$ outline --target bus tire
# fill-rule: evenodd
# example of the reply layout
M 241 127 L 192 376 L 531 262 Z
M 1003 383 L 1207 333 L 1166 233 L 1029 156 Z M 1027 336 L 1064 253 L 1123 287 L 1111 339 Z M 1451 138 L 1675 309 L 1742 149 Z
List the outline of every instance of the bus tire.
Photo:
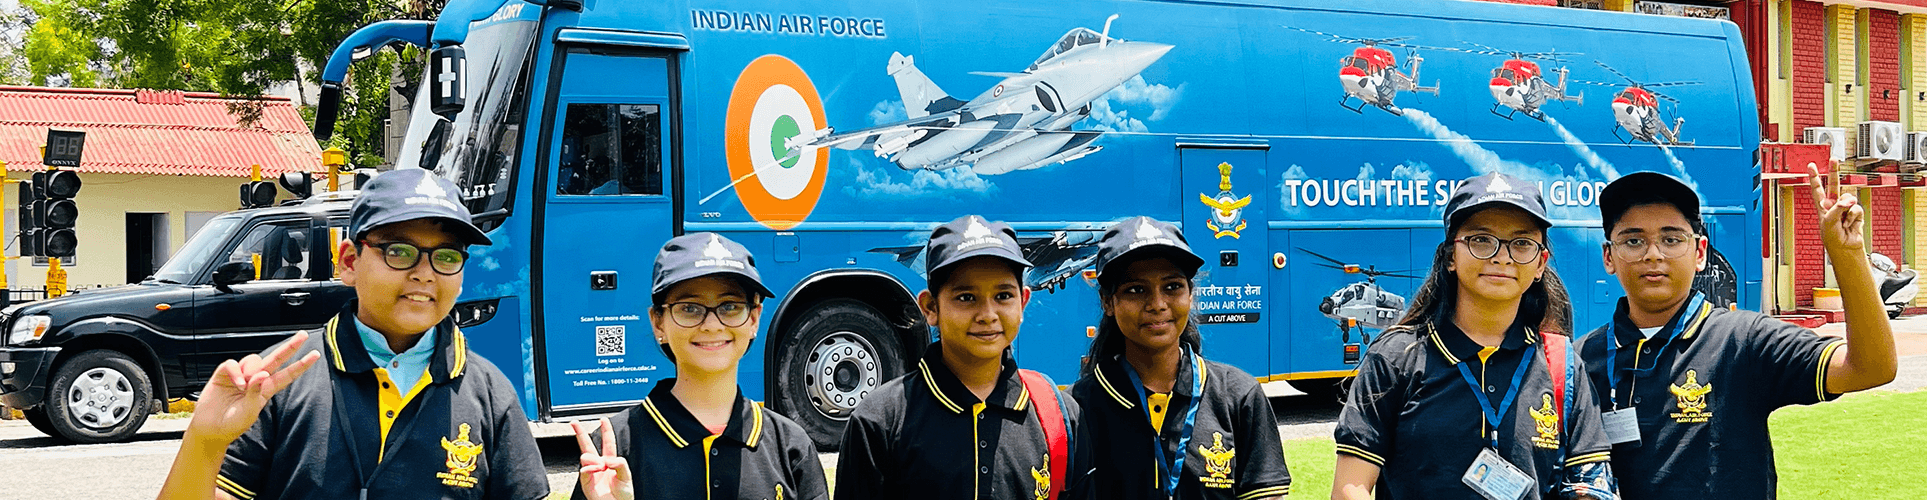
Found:
M 814 305 L 801 316 L 797 327 L 783 340 L 778 356 L 775 391 L 771 397 L 786 414 L 808 431 L 819 450 L 832 451 L 839 449 L 847 420 L 859 402 L 878 386 L 903 374 L 904 355 L 894 330 L 881 314 L 868 304 L 853 299 L 831 299 Z
M 123 441 L 135 435 L 153 409 L 153 391 L 146 373 L 135 361 L 117 351 L 102 349 L 84 352 L 62 363 L 57 370 L 45 406 L 50 424 L 60 437 L 79 443 L 98 443 Z

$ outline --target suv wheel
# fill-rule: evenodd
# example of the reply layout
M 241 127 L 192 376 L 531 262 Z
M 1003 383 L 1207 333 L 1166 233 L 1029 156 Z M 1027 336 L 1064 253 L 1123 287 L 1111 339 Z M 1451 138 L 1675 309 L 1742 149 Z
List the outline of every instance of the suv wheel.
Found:
M 26 420 L 36 429 L 49 436 L 59 437 L 58 431 L 53 427 L 47 414 L 48 405 L 45 404 L 31 409 L 22 410 Z
M 148 377 L 138 364 L 121 353 L 107 350 L 83 352 L 58 367 L 45 407 L 49 421 L 59 437 L 82 443 L 123 441 L 137 432 L 152 410 L 152 391 Z

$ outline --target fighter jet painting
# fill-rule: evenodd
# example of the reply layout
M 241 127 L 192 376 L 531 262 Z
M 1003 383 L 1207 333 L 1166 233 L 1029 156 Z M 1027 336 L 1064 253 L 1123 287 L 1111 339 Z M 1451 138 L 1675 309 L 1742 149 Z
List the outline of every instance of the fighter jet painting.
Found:
M 1028 68 L 1016 73 L 974 72 L 970 74 L 1004 79 L 967 102 L 953 97 L 941 89 L 915 65 L 914 57 L 893 52 L 885 71 L 894 77 L 907 113 L 908 120 L 843 133 L 827 128 L 789 139 L 784 145 L 792 150 L 811 147 L 870 151 L 906 170 L 941 170 L 966 167 L 981 175 L 994 175 L 1072 161 L 1102 149 L 1093 144 L 1103 131 L 1069 129 L 1090 115 L 1092 102 L 1136 76 L 1174 47 L 1166 44 L 1128 41 L 1109 37 L 1110 24 L 1119 16 L 1111 15 L 1101 33 L 1080 27 L 1065 34 Z

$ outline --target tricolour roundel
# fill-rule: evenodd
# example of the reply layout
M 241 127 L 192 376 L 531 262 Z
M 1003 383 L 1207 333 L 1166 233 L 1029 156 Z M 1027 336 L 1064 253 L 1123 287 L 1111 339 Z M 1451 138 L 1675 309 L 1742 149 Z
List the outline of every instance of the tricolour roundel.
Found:
M 739 75 L 731 95 L 726 117 L 725 142 L 730 179 L 749 177 L 734 186 L 739 198 L 752 218 L 773 229 L 788 229 L 801 223 L 812 211 L 819 199 L 827 174 L 828 154 L 820 148 L 801 148 L 792 156 L 786 146 L 786 140 L 827 128 L 824 108 L 815 88 L 804 71 L 788 58 L 772 54 L 756 58 Z

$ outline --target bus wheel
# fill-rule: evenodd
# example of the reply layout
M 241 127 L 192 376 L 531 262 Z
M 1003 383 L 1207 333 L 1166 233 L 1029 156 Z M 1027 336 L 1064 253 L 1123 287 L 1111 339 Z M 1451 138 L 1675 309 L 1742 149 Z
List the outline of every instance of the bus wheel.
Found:
M 846 422 L 859 403 L 879 386 L 903 374 L 903 353 L 894 331 L 877 310 L 862 302 L 849 299 L 833 299 L 817 304 L 803 314 L 799 326 L 783 341 L 777 362 L 775 393 L 771 397 L 785 413 L 807 430 L 820 450 L 830 451 L 839 448 Z

